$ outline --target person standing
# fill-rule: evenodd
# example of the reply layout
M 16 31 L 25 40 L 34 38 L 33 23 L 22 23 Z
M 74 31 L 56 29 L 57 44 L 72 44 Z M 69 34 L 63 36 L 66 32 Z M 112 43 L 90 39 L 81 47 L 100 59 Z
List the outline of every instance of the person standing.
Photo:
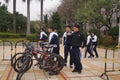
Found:
M 83 34 L 79 31 L 80 27 L 79 25 L 74 25 L 73 30 L 74 31 L 72 35 L 72 43 L 71 41 L 72 48 L 71 52 L 73 57 L 74 66 L 75 66 L 73 71 L 71 72 L 76 72 L 81 73 L 82 71 L 82 65 L 81 61 L 80 57 L 81 59 L 81 54 L 80 50 L 81 46 L 83 48 L 85 44 L 85 39 Z
M 87 52 L 91 55 L 87 58 L 93 58 L 94 56 L 92 52 L 92 37 L 91 32 L 87 32 L 88 37 L 87 35 L 86 49 L 84 58 L 86 58 Z
M 57 45 L 57 47 L 53 48 L 53 53 L 59 54 L 59 40 L 57 32 L 55 32 L 53 27 L 49 27 L 48 30 L 49 34 L 50 32 L 49 39 L 49 44 Z
M 93 43 L 92 47 L 94 52 L 95 52 L 96 58 L 100 58 L 99 57 L 96 47 L 97 49 L 97 45 L 98 39 L 97 35 L 94 35 L 96 34 L 92 32 L 92 43 Z
M 47 41 L 47 34 L 46 34 L 44 29 L 42 27 L 40 34 L 40 40 L 45 41 L 43 42 Z
M 69 26 L 66 26 L 66 32 L 63 34 L 62 41 L 64 48 L 64 56 L 65 66 L 67 66 L 67 63 L 68 53 L 70 53 L 70 68 L 74 67 L 73 66 L 73 59 L 71 53 L 71 46 L 72 38 L 71 34 L 72 36 L 71 26 L 67 25 Z

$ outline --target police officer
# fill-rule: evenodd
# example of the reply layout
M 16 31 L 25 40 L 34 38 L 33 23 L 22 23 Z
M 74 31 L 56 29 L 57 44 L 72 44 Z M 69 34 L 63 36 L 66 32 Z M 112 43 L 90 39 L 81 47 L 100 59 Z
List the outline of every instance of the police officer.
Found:
M 76 72 L 81 73 L 82 69 L 82 65 L 80 57 L 81 57 L 80 47 L 81 48 L 82 47 L 83 48 L 85 44 L 85 40 L 84 36 L 79 30 L 80 26 L 78 25 L 74 25 L 73 29 L 74 31 L 74 33 L 72 35 L 72 43 L 71 41 L 72 48 L 71 53 L 72 51 L 73 61 L 75 66 L 73 71 L 71 72 Z
M 98 39 L 97 35 L 94 35 L 96 34 L 92 32 L 92 43 L 93 43 L 92 47 L 94 52 L 95 52 L 96 58 L 100 57 L 99 56 L 97 50 L 96 50 Z
M 62 38 L 62 42 L 64 46 L 64 54 L 65 66 L 67 66 L 67 63 L 68 53 L 70 53 L 70 68 L 74 67 L 73 66 L 73 59 L 71 53 L 71 46 L 72 38 L 71 34 L 72 36 L 71 26 L 67 25 L 69 26 L 66 26 L 66 32 L 64 33 Z
M 50 32 L 49 39 L 49 44 L 54 44 L 58 46 L 54 48 L 53 49 L 53 53 L 59 54 L 59 40 L 57 32 L 53 31 L 56 30 L 52 27 L 49 27 L 48 30 L 49 34 Z
M 40 40 L 44 41 L 44 43 L 47 39 L 47 34 L 46 34 L 44 29 L 42 27 L 40 34 Z

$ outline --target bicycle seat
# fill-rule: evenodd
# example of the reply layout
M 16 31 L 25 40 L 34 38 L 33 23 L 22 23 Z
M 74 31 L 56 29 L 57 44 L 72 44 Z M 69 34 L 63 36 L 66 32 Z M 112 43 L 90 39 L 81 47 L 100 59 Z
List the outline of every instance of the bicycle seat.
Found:
M 40 46 L 48 45 L 50 43 L 46 42 L 42 42 L 41 41 Z
M 48 48 L 56 48 L 58 46 L 54 44 L 48 44 L 50 45 L 46 45 L 43 47 Z

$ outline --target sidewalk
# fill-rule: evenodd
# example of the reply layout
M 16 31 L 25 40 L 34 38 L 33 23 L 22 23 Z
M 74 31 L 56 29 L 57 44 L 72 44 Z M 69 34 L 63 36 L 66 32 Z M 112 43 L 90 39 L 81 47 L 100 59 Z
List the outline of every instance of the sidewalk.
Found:
M 70 72 L 74 69 L 69 68 L 69 65 L 63 69 L 59 75 L 51 76 L 48 75 L 45 71 L 41 70 L 36 66 L 32 65 L 34 66 L 26 73 L 24 75 L 22 79 L 23 80 L 105 80 L 104 77 L 102 79 L 100 76 L 104 71 L 104 60 L 105 50 L 103 49 L 98 49 L 98 53 L 99 51 L 100 58 L 96 59 L 88 59 L 88 58 L 86 59 L 82 58 L 83 68 L 83 70 L 81 74 L 75 73 Z M 15 80 L 15 79 L 17 75 L 17 73 L 11 68 L 10 63 L 9 61 L 0 61 L 0 80 Z M 120 71 L 115 71 L 117 72 L 112 72 L 108 73 L 110 80 L 120 80 Z M 120 69 L 120 59 L 119 61 L 120 57 L 119 54 L 116 52 L 115 58 L 116 56 L 115 63 L 116 61 L 115 65 L 115 69 Z M 110 49 L 109 54 L 111 54 L 107 57 L 109 57 L 109 59 L 108 61 L 112 61 L 113 60 L 109 60 L 112 59 L 112 52 Z M 111 69 L 112 67 L 112 63 L 110 62 L 108 64 L 108 69 Z M 2 47 L 0 47 L 1 52 L 0 57 L 1 59 L 2 57 Z M 63 47 L 61 47 L 61 54 L 63 57 Z M 8 49 L 5 51 L 9 53 L 9 47 L 5 48 Z M 7 58 L 10 58 L 10 55 L 6 54 Z M 82 54 L 84 51 L 85 50 L 82 50 Z M 23 49 L 18 49 L 21 50 Z M 14 51 L 13 52 L 14 54 Z

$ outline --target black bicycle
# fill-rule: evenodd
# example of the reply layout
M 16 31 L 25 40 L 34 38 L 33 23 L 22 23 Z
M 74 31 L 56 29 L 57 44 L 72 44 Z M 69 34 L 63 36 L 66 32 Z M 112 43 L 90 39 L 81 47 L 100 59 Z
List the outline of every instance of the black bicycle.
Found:
M 64 61 L 62 57 L 61 56 L 51 52 L 51 50 L 55 47 L 57 46 L 55 45 L 46 45 L 46 43 L 42 43 L 42 47 L 43 51 L 37 50 L 35 50 L 35 49 L 32 45 L 24 43 L 23 43 L 26 47 L 26 49 L 24 53 L 22 53 L 22 55 L 23 56 L 18 57 L 14 62 L 15 56 L 14 58 L 13 56 L 14 59 L 12 59 L 13 61 L 11 61 L 11 65 L 12 65 L 15 71 L 19 73 L 17 77 L 17 80 L 18 80 L 19 77 L 21 79 L 22 76 L 19 74 L 22 74 L 29 70 L 31 67 L 33 63 L 33 62 L 32 58 L 34 57 L 36 61 L 37 59 L 37 65 L 41 68 L 39 69 L 44 69 L 44 70 L 49 72 L 50 75 L 57 74 L 63 69 L 64 65 Z M 36 56 L 39 54 L 40 54 L 40 57 Z M 20 55 L 21 53 L 19 54 L 16 55 Z

